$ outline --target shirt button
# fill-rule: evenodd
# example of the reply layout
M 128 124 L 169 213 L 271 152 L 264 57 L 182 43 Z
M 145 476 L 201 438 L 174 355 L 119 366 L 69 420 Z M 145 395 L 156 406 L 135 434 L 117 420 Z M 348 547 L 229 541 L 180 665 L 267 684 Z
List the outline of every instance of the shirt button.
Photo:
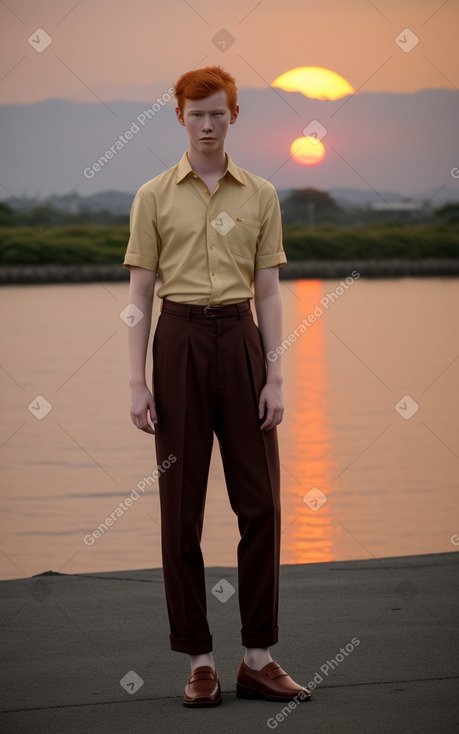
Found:
M 214 272 L 211 272 L 211 276 L 214 276 Z
M 198 178 L 198 174 L 197 174 L 193 172 L 192 175 L 193 178 Z
M 211 245 L 210 248 L 212 251 L 214 249 L 214 245 Z
M 208 189 L 204 189 L 205 193 L 208 194 L 209 194 L 209 190 Z

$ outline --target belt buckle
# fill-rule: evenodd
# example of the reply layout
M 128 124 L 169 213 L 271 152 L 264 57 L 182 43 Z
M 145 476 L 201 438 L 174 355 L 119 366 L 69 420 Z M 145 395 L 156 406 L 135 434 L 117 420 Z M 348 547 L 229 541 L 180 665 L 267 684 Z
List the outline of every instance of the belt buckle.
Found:
M 218 306 L 207 305 L 204 309 L 204 313 L 206 317 L 212 318 L 216 316 L 217 314 L 208 313 L 209 310 L 215 310 L 219 308 Z

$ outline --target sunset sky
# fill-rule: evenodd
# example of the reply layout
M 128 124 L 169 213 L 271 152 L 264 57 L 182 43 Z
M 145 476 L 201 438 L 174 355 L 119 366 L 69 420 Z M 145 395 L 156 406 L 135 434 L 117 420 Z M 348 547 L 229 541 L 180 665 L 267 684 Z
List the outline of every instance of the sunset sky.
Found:
M 331 69 L 344 77 L 359 92 L 411 92 L 428 88 L 459 88 L 459 66 L 457 62 L 457 29 L 459 25 L 459 2 L 455 0 L 281 0 L 233 0 L 226 2 L 211 0 L 170 0 L 163 2 L 140 0 L 1 0 L 0 21 L 3 31 L 0 60 L 0 104 L 29 103 L 51 98 L 63 98 L 77 101 L 142 100 L 165 91 L 184 70 L 216 63 L 221 64 L 235 76 L 239 87 L 264 88 L 278 76 L 291 68 L 312 65 Z M 407 54 L 393 40 L 407 27 L 420 41 Z M 30 39 L 37 29 L 43 29 L 52 40 L 40 54 Z

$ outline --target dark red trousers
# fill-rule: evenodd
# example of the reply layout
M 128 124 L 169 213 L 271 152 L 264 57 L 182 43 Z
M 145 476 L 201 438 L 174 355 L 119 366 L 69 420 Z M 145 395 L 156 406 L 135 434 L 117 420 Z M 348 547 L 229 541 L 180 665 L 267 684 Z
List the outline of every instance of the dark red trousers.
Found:
M 258 414 L 258 398 L 267 378 L 260 331 L 253 319 L 249 301 L 222 307 L 207 308 L 164 300 L 153 342 L 153 383 L 158 422 L 155 435 L 157 462 L 168 467 L 160 476 L 161 531 L 164 582 L 171 633 L 170 640 L 172 650 L 190 654 L 200 654 L 212 651 L 212 640 L 207 619 L 205 575 L 200 545 L 210 460 L 214 433 L 218 438 L 230 504 L 237 517 L 241 537 L 238 547 L 238 589 L 242 645 L 249 647 L 269 647 L 277 642 L 278 629 L 277 624 L 280 536 L 280 470 L 276 428 L 261 432 Z M 177 460 L 170 462 L 171 453 Z

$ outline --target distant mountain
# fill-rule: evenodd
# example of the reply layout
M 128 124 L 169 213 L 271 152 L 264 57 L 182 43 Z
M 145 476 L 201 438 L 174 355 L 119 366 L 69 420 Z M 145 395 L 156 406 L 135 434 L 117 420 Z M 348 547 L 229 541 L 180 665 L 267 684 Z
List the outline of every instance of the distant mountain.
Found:
M 42 199 L 30 197 L 21 201 L 11 197 L 4 200 L 7 205 L 14 209 L 19 209 L 23 207 L 29 209 L 40 206 L 49 206 L 63 212 L 70 213 L 91 212 L 107 212 L 124 217 L 129 214 L 135 192 L 109 191 L 103 191 L 89 196 L 81 197 L 76 192 L 64 197 L 53 195 Z M 408 197 L 394 192 L 383 191 L 378 194 L 372 191 L 341 188 L 331 189 L 329 193 L 339 206 L 347 210 L 362 209 L 386 202 L 393 204 L 409 201 L 422 204 L 428 202 L 426 209 L 434 209 L 447 202 L 458 200 L 458 196 L 453 187 L 445 187 L 433 199 L 431 191 Z M 279 189 L 277 192 L 281 203 L 294 189 Z
M 81 197 L 75 193 L 66 198 L 64 202 L 58 201 L 59 197 L 54 196 L 46 199 L 47 204 L 63 211 L 74 212 L 100 212 L 104 211 L 119 215 L 124 215 L 129 214 L 135 192 L 109 191 L 102 191 L 89 196 Z
M 439 206 L 445 201 L 459 199 L 459 179 L 452 178 L 451 171 L 459 167 L 457 152 L 457 120 L 459 116 L 459 92 L 452 90 L 425 90 L 412 94 L 360 93 L 335 101 L 310 100 L 300 94 L 268 88 L 260 90 L 241 89 L 239 95 L 240 117 L 228 133 L 227 148 L 236 164 L 270 180 L 282 194 L 292 189 L 311 187 L 330 192 L 342 206 L 364 206 L 378 200 L 412 197 Z M 139 186 L 178 161 L 187 146 L 186 132 L 176 121 L 172 104 L 162 106 L 151 101 L 109 103 L 110 109 L 101 103 L 81 103 L 52 99 L 35 104 L 0 107 L 1 199 L 16 197 L 18 206 L 23 205 L 25 199 L 42 199 L 54 195 L 62 207 L 69 206 L 75 193 L 90 206 L 117 206 L 125 211 L 127 191 L 130 199 Z M 289 147 L 311 120 L 318 120 L 328 130 L 322 141 L 327 152 L 324 161 L 315 167 L 300 166 L 290 158 Z

